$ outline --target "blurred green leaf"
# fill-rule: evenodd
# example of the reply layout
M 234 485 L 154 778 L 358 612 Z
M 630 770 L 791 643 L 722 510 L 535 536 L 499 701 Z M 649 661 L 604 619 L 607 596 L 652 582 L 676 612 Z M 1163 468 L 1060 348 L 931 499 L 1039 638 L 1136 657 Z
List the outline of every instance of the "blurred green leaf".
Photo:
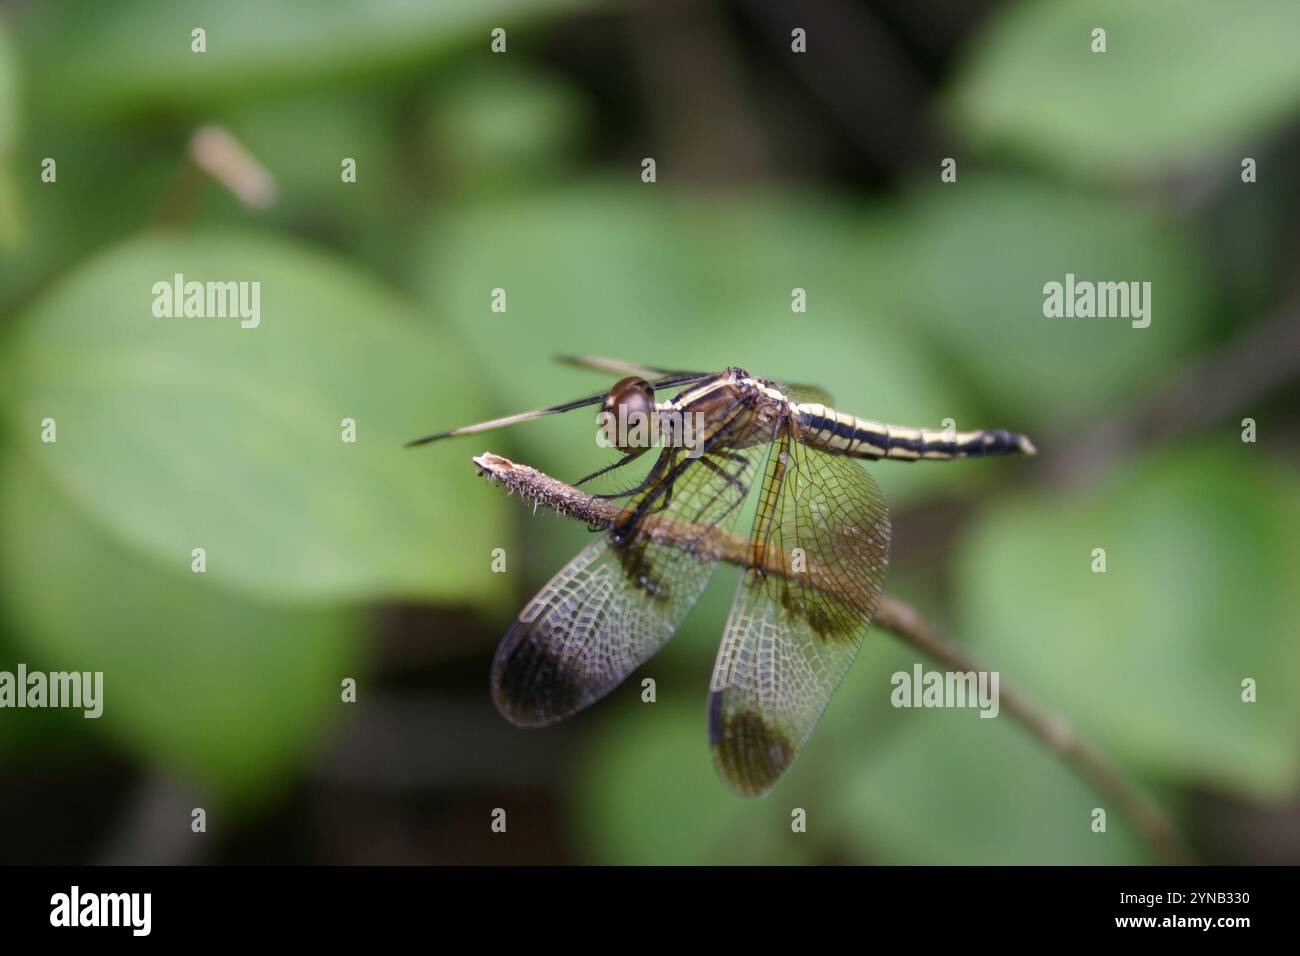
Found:
M 989 664 L 1057 707 L 1120 758 L 1151 773 L 1265 799 L 1293 794 L 1300 775 L 1300 645 L 1295 641 L 1294 622 L 1300 618 L 1300 491 L 1293 477 L 1281 478 L 1254 460 L 1257 446 L 1239 443 L 1235 434 L 1214 447 L 1165 455 L 1119 470 L 1101 487 L 1081 492 L 1071 499 L 1025 498 L 989 513 L 962 544 L 959 559 L 963 617 L 959 632 Z M 1258 681 L 1259 702 L 1242 703 L 1242 679 Z M 1107 573 L 1092 573 L 1093 548 L 1106 549 Z
M 236 104 L 216 116 L 273 176 L 277 187 L 274 205 L 259 214 L 272 226 L 328 245 L 387 279 L 401 274 L 408 258 L 413 225 L 423 220 L 418 212 L 428 206 L 431 192 L 422 158 L 410 155 L 405 110 L 370 90 L 293 93 Z M 204 191 L 203 222 L 240 226 L 249 220 L 250 210 L 224 188 L 214 186 Z M 343 183 L 341 176 L 344 157 L 356 161 L 356 182 Z
M 16 144 L 18 126 L 18 64 L 6 19 L 0 19 L 0 155 L 8 153 Z
M 142 137 L 136 132 L 115 127 L 89 131 L 49 125 L 38 111 L 15 161 L 27 174 L 16 179 L 17 200 L 23 215 L 23 241 L 0 271 L 0 304 L 25 301 L 53 280 L 111 242 L 136 234 L 156 215 L 184 163 L 184 137 L 178 131 L 173 140 Z M 44 159 L 55 159 L 56 182 L 41 181 Z
M 6 454 L 0 468 L 0 516 L 6 533 L 0 537 L 0 586 L 31 669 L 103 671 L 103 714 L 97 719 L 80 719 L 81 730 L 107 734 L 151 762 L 233 798 L 255 799 L 300 766 L 312 742 L 325 734 L 331 714 L 340 713 L 341 679 L 357 675 L 356 614 L 338 610 L 289 610 L 244 602 L 220 590 L 212 577 L 151 567 L 91 527 L 30 463 L 18 454 Z
M 28 709 L 8 709 L 0 725 L 0 765 L 31 764 L 35 762 L 54 764 L 70 758 L 70 751 L 93 749 L 99 742 L 97 738 L 88 741 L 84 733 L 87 725 L 81 711 Z M 3 589 L 0 585 L 0 669 L 13 673 L 19 661 L 27 663 L 30 669 L 37 669 L 35 658 L 27 654 L 24 645 L 15 637 L 16 623 L 12 610 L 3 600 Z
M 1005 712 L 996 720 L 981 719 L 974 710 L 948 711 L 898 710 L 890 704 L 892 673 L 913 668 L 917 652 L 889 634 L 875 629 L 804 752 L 768 797 L 750 802 L 730 794 L 714 773 L 706 746 L 704 706 L 708 670 L 669 669 L 666 656 L 684 659 L 681 643 L 700 637 L 684 634 L 617 693 L 624 709 L 603 715 L 575 786 L 577 802 L 574 825 L 592 861 L 613 864 L 786 864 L 823 861 L 870 863 L 1023 864 L 1066 861 L 1087 864 L 1140 863 L 1144 857 L 1124 821 L 1113 811 L 1106 836 L 1092 833 L 1090 813 L 1102 799 Z M 638 701 L 640 674 L 656 677 L 661 700 L 652 706 Z M 794 835 L 789 825 L 795 807 L 807 811 L 808 832 Z
M 21 223 L 16 182 L 15 156 L 19 130 L 18 83 L 18 67 L 7 25 L 4 19 L 0 19 L 0 251 L 8 252 L 18 244 L 21 231 Z
M 371 0 L 360 6 L 348 0 L 284 0 L 270 5 L 259 0 L 196 0 L 181 5 L 167 0 L 119 0 L 109 4 L 51 3 L 34 18 L 31 40 L 38 54 L 39 80 L 54 109 L 101 117 L 146 106 L 192 110 L 205 103 L 405 68 L 418 68 L 456 47 L 477 42 L 484 56 L 489 55 L 490 30 L 505 27 L 511 43 L 519 40 L 516 30 L 547 16 L 581 7 L 585 0 Z M 202 27 L 206 32 L 206 53 L 191 52 L 191 30 Z
M 969 175 L 952 185 L 926 189 L 907 206 L 908 231 L 899 251 L 896 296 L 906 315 L 936 336 L 935 349 L 958 364 L 956 374 L 974 380 L 996 404 L 998 420 L 991 425 L 1027 432 L 1030 424 L 1079 419 L 1146 389 L 1161 369 L 1193 354 L 1206 321 L 1204 265 L 1183 235 L 1127 203 L 1014 176 Z M 1050 282 L 1064 283 L 1071 272 L 1080 281 L 1151 282 L 1149 327 L 1135 329 L 1127 318 L 1045 318 L 1043 285 Z M 1051 436 L 1032 435 L 1041 450 Z
M 701 693 L 696 705 L 663 701 L 653 704 L 636 703 L 619 715 L 604 714 L 596 743 L 587 753 L 586 770 L 576 781 L 574 824 L 591 862 L 622 865 L 793 864 L 810 862 L 821 840 L 791 831 L 790 806 L 774 800 L 747 801 L 730 793 L 714 772 L 706 739 L 704 701 L 707 680 L 699 682 Z
M 292 217 L 356 217 L 370 213 L 391 223 L 394 202 L 411 190 L 399 171 L 393 119 L 387 113 L 387 102 L 376 97 L 333 91 L 327 94 L 291 94 L 238 105 L 220 115 L 220 119 L 277 180 L 276 204 L 267 212 L 278 219 L 292 221 Z M 358 182 L 343 185 L 341 161 L 346 157 L 357 160 Z M 243 218 L 248 212 L 231 197 L 229 205 Z
M 35 448 L 41 470 L 100 526 L 170 567 L 188 569 L 192 548 L 204 547 L 211 579 L 269 599 L 336 601 L 406 595 L 469 602 L 500 594 L 500 576 L 489 573 L 490 549 L 504 543 L 499 501 L 476 484 L 468 448 L 402 449 L 404 442 L 448 420 L 474 420 L 483 411 L 465 361 L 447 335 L 435 337 L 417 326 L 411 311 L 378 286 L 335 260 L 251 235 L 217 234 L 199 237 L 163 236 L 125 243 L 94 259 L 30 307 L 10 340 L 12 373 L 2 389 L 12 433 Z M 196 281 L 260 281 L 261 325 L 242 329 L 238 318 L 155 318 L 152 287 L 179 274 Z M 40 444 L 41 421 L 49 416 L 57 421 L 58 443 Z M 345 417 L 356 421 L 356 444 L 340 440 Z
M 1079 865 L 1143 863 L 1143 857 L 1118 809 L 1108 805 L 1063 763 L 1004 712 L 994 719 L 982 719 L 976 710 L 895 710 L 895 722 L 907 724 L 891 743 L 869 761 L 850 763 L 840 783 L 832 824 L 839 827 L 856 858 L 872 862 L 941 865 Z M 1100 806 L 1108 809 L 1107 833 L 1092 833 L 1092 809 Z
M 979 146 L 1005 146 L 1057 168 L 1088 177 L 1148 175 L 1161 169 L 1209 162 L 1222 164 L 1223 178 L 1232 178 L 1239 170 L 1239 156 L 1229 154 L 1268 135 L 1300 109 L 1300 61 L 1292 41 L 1300 32 L 1300 6 L 1290 0 L 1246 0 L 1234 3 L 1199 0 L 1056 0 L 1009 4 L 980 39 L 954 85 L 952 110 L 962 130 Z M 1106 29 L 1107 53 L 1092 53 L 1092 29 Z
M 539 178 L 553 174 L 572 150 L 588 122 L 578 93 L 558 77 L 540 69 L 515 64 L 480 63 L 444 78 L 431 90 L 425 110 L 425 121 L 435 148 L 431 152 L 441 166 L 442 188 L 446 194 L 461 197 L 476 191 L 517 191 L 535 187 Z

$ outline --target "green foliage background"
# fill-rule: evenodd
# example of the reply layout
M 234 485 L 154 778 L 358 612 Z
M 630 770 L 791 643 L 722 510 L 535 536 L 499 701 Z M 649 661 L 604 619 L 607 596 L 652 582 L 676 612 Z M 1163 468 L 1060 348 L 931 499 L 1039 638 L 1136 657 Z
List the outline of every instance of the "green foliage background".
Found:
M 524 736 L 488 714 L 486 664 L 505 621 L 588 535 L 482 486 L 467 459 L 487 447 L 571 479 L 599 465 L 590 423 L 570 416 L 413 453 L 400 445 L 418 434 L 593 392 L 607 381 L 548 361 L 553 353 L 594 353 L 689 369 L 741 365 L 761 375 L 826 385 L 843 408 L 884 421 L 1012 428 L 1036 439 L 1038 460 L 872 468 L 894 509 L 899 550 L 889 588 L 944 623 L 991 665 L 1064 713 L 1173 810 L 1210 860 L 1297 860 L 1296 842 L 1226 839 L 1255 821 L 1296 820 L 1300 762 L 1300 510 L 1293 380 L 1214 417 L 1134 443 L 1077 454 L 1096 424 L 1138 413 L 1232 342 L 1251 337 L 1294 291 L 1300 8 L 1286 0 L 991 3 L 926 94 L 926 125 L 946 147 L 871 177 L 844 176 L 801 157 L 801 141 L 757 90 L 798 86 L 784 40 L 768 47 L 744 31 L 745 4 L 722 8 L 708 35 L 743 61 L 750 121 L 785 160 L 759 175 L 691 176 L 690 109 L 598 46 L 663 39 L 621 6 L 566 0 L 306 2 L 124 0 L 15 6 L 0 24 L 0 668 L 104 670 L 107 710 L 98 722 L 45 713 L 0 712 L 0 766 L 8 823 L 56 826 L 22 783 L 110 761 L 104 800 L 136 781 L 171 780 L 219 808 L 226 858 L 288 813 L 308 844 L 273 852 L 305 860 L 690 862 L 1133 863 L 1151 859 L 1116 812 L 1105 836 L 1087 826 L 1098 797 L 1008 718 L 891 709 L 888 676 L 916 657 L 883 634 L 871 638 L 805 754 L 768 799 L 743 803 L 714 779 L 704 738 L 703 695 L 735 574 L 724 570 L 669 649 L 643 672 L 658 680 L 659 703 L 639 703 L 639 678 L 565 728 Z M 174 275 L 262 281 L 262 326 L 151 318 L 151 285 Z M 277 204 L 255 213 L 186 165 L 187 137 L 203 122 L 224 124 L 277 179 Z M 1041 285 L 1065 275 L 1153 283 L 1153 325 L 1043 319 Z M 491 807 L 521 808 L 509 842 L 489 843 Z M 69 857 L 89 859 L 118 823 L 106 812 Z M 404 850 L 373 850 L 367 827 L 376 802 L 403 825 L 372 824 Z M 324 793 L 335 811 L 303 820 L 294 810 Z M 640 156 L 662 156 L 655 186 L 639 182 Z M 488 53 L 488 30 L 508 27 L 510 54 Z M 360 679 L 360 703 L 339 703 L 341 677 Z M 939 183 L 939 158 L 959 157 L 958 183 Z M 809 834 L 790 834 L 791 807 L 809 810 Z M 808 289 L 809 313 L 790 315 L 792 287 Z M 1106 26 L 1109 52 L 1089 53 L 1088 33 Z M 1241 157 L 1259 160 L 1259 183 L 1240 182 Z M 488 310 L 491 288 L 508 289 L 508 314 Z M 1241 678 L 1259 680 L 1259 703 L 1240 702 Z M 1108 549 L 1108 573 L 1089 573 L 1092 548 Z M 338 441 L 343 417 L 358 420 L 358 444 Z M 495 547 L 511 555 L 508 575 L 488 571 Z M 357 159 L 358 182 L 339 182 L 341 157 Z M 189 52 L 194 25 L 207 28 L 208 53 Z M 208 550 L 208 574 L 189 572 L 194 546 Z M 1244 416 L 1258 419 L 1259 443 L 1239 440 Z M 43 418 L 58 420 L 58 443 L 39 441 Z M 45 156 L 57 158 L 57 184 L 38 178 Z M 429 727 L 417 740 L 375 730 Z

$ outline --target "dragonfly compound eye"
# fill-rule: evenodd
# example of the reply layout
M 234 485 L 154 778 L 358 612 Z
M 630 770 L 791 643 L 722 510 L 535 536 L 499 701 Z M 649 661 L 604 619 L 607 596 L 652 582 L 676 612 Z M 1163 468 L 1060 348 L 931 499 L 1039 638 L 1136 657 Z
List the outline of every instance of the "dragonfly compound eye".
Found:
M 653 443 L 651 436 L 656 426 L 655 417 L 656 413 L 653 387 L 644 379 L 637 377 L 628 377 L 615 384 L 606 397 L 600 419 L 606 428 L 614 430 L 611 443 L 623 450 L 633 447 L 643 447 Z

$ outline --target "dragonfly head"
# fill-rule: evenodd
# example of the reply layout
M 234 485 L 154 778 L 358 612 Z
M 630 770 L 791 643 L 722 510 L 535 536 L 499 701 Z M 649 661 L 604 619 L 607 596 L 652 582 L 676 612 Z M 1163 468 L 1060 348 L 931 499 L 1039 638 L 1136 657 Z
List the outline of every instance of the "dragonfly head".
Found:
M 632 376 L 621 380 L 607 393 L 594 395 L 561 404 L 507 416 L 417 438 L 407 443 L 407 447 L 422 445 L 450 437 L 484 432 L 555 414 L 598 405 L 603 406 L 598 421 L 604 426 L 607 421 L 616 428 L 620 426 L 638 429 L 624 444 L 615 443 L 621 450 L 630 447 L 650 447 L 654 439 L 642 440 L 639 429 L 650 428 L 652 435 L 658 424 L 656 416 L 662 409 L 656 406 L 654 399 L 655 386 L 642 377 Z M 655 379 L 661 389 L 674 388 L 701 381 L 711 376 L 704 373 L 666 373 L 664 378 Z
M 612 387 L 604 399 L 598 421 L 605 430 L 611 444 L 623 451 L 644 445 L 646 436 L 656 423 L 657 408 L 655 403 L 653 386 L 643 378 L 632 376 L 621 380 Z

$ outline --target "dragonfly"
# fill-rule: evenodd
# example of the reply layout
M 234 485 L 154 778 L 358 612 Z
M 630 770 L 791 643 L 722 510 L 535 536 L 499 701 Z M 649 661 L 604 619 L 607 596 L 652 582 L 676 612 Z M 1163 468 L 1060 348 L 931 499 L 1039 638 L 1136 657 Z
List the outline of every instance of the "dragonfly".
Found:
M 814 386 L 784 385 L 736 367 L 709 373 L 680 372 L 603 358 L 563 357 L 570 364 L 624 376 L 607 391 L 572 401 L 417 438 L 409 446 L 473 434 L 596 405 L 602 425 L 646 422 L 660 426 L 649 441 L 615 428 L 605 431 L 620 458 L 579 481 L 578 485 L 623 468 L 657 447 L 652 467 L 631 488 L 599 497 L 618 499 L 617 519 L 555 575 L 523 609 L 498 645 L 491 671 L 492 700 L 505 718 L 521 727 L 541 727 L 563 720 L 606 696 L 665 645 L 703 593 L 720 558 L 716 538 L 729 533 L 751 492 L 758 489 L 743 569 L 720 643 L 708 693 L 707 728 L 714 765 L 725 784 L 742 797 L 767 793 L 807 742 L 862 645 L 884 589 L 892 531 L 886 501 L 871 474 L 854 459 L 917 462 L 1037 453 L 1028 437 L 1004 430 L 935 430 L 886 424 L 838 411 L 828 393 Z M 670 538 L 655 532 L 667 519 L 678 532 Z

